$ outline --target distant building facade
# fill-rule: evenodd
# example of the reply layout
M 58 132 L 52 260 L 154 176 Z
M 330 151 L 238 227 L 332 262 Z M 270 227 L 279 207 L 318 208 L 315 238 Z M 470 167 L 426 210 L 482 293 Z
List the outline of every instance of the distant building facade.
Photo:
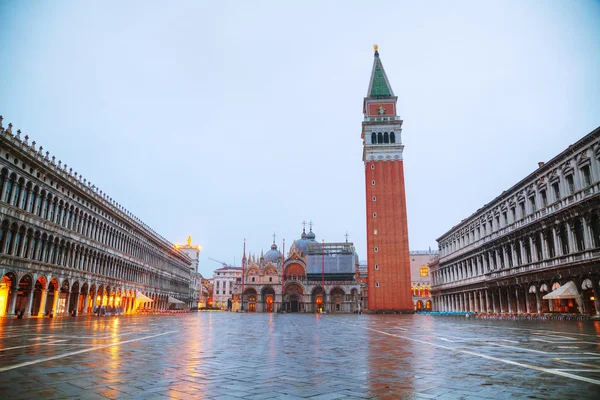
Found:
M 425 251 L 411 251 L 410 254 L 411 278 L 411 293 L 415 312 L 416 311 L 432 311 L 431 283 L 430 273 L 428 265 L 432 259 L 437 256 L 438 252 L 431 250 Z
M 24 136 L 18 131 L 13 133 L 11 123 L 5 130 L 0 116 L 0 277 L 0 316 L 12 317 L 20 309 L 25 316 L 66 315 L 70 313 L 87 314 L 99 307 L 114 308 L 126 313 L 134 312 L 138 307 L 158 309 L 168 308 L 168 297 L 180 298 L 188 296 L 191 258 L 174 249 L 173 245 L 76 172 Z
M 202 286 L 203 276 L 198 272 L 199 266 L 199 257 L 201 249 L 200 245 L 192 245 L 192 239 L 190 235 L 188 237 L 187 243 L 183 245 L 175 244 L 175 248 L 185 254 L 191 259 L 190 270 L 190 284 L 188 296 L 186 299 L 182 299 L 190 309 L 198 309 L 201 300 L 202 292 Z
M 242 274 L 242 267 L 225 266 L 215 270 L 213 274 L 213 294 L 212 299 L 213 303 L 213 307 L 219 308 L 224 310 L 233 307 L 233 303 L 234 287 L 241 278 Z
M 597 313 L 600 308 L 600 293 L 598 289 L 600 274 L 600 130 L 599 127 L 546 163 L 540 163 L 536 170 L 438 238 L 440 257 L 429 265 L 433 281 L 432 294 L 434 310 L 511 312 L 515 313 L 551 311 Z M 576 293 L 570 298 L 543 299 L 563 285 L 576 286 Z

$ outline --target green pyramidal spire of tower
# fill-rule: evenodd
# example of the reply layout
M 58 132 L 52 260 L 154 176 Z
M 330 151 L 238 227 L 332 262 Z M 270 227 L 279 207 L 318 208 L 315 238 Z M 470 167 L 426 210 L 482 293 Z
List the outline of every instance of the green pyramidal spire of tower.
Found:
M 377 50 L 376 48 L 374 56 L 374 62 L 369 89 L 368 97 L 394 96 L 390 86 Z

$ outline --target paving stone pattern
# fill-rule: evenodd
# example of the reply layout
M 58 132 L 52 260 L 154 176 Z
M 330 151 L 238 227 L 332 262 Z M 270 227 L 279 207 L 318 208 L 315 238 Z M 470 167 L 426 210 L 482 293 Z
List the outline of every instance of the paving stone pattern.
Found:
M 17 400 L 38 398 L 91 399 L 192 399 L 196 398 L 235 399 L 340 399 L 344 398 L 419 399 L 493 399 L 516 398 L 551 399 L 600 399 L 600 322 L 546 322 L 482 321 L 456 317 L 439 317 L 412 315 L 342 315 L 195 313 L 174 316 L 129 316 L 10 320 L 0 321 L 0 398 Z

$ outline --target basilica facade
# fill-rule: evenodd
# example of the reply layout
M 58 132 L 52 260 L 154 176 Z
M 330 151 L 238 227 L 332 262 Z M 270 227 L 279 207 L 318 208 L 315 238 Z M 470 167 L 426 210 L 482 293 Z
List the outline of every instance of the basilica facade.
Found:
M 244 254 L 243 284 L 239 292 L 243 294 L 239 309 L 250 312 L 289 312 L 312 313 L 322 312 L 339 313 L 352 313 L 360 311 L 360 282 L 358 278 L 358 256 L 351 242 L 328 243 L 318 242 L 312 228 L 307 234 L 304 229 L 299 239 L 293 242 L 286 256 L 273 241 L 270 251 L 257 257 L 252 255 L 247 261 Z
M 18 313 L 23 316 L 70 315 L 89 313 L 101 307 L 124 313 L 135 312 L 136 308 L 166 309 L 173 301 L 189 298 L 191 259 L 86 179 L 24 136 L 19 131 L 13 132 L 11 123 L 5 129 L 0 118 L 0 316 L 12 317 Z

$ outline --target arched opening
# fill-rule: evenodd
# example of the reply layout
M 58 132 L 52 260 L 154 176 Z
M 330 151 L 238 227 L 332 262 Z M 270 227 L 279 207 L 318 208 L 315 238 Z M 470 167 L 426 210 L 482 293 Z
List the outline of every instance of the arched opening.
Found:
M 244 308 L 249 312 L 255 312 L 256 310 L 257 297 L 257 293 L 255 289 L 253 288 L 249 288 L 244 291 L 244 303 L 245 307 Z
M 273 312 L 274 310 L 275 291 L 272 287 L 268 286 L 269 287 L 265 287 L 262 291 L 262 296 L 263 310 L 261 311 L 269 312 Z
M 358 290 L 355 288 L 351 290 L 351 305 L 350 303 L 351 311 L 354 313 L 359 311 L 359 305 L 360 299 Z
M 390 143 L 394 143 L 396 142 L 395 139 L 395 134 L 396 133 L 392 132 L 390 134 Z
M 375 132 L 374 131 L 371 135 L 371 144 L 376 144 L 377 140 L 377 136 Z
M 535 286 L 536 285 L 531 285 L 525 294 L 526 296 L 526 309 L 530 310 L 530 312 L 537 312 L 537 299 L 536 294 L 537 290 Z
M 389 143 L 389 136 L 388 132 L 384 132 L 384 143 Z
M 323 287 L 319 286 L 314 288 L 311 294 L 311 300 L 312 312 L 319 313 L 323 312 L 325 304 L 324 303 L 324 299 L 323 292 L 324 294 Z
M 56 312 L 58 314 L 63 314 L 65 313 L 67 304 L 68 296 L 70 292 L 70 284 L 68 280 L 64 280 L 60 288 L 58 300 Z
M 576 246 L 576 251 L 582 251 L 585 249 L 584 238 L 583 226 L 581 220 L 581 218 L 575 218 L 574 223 L 574 237 Z
M 382 132 L 378 132 L 377 137 L 377 142 L 378 144 L 382 144 L 383 142 L 383 136 Z
M 292 312 L 293 313 L 299 312 L 300 308 L 299 306 L 300 302 L 300 297 L 296 294 L 289 294 L 288 297 L 287 301 L 288 307 L 288 312 Z
M 306 273 L 304 268 L 301 264 L 297 263 L 291 263 L 285 267 L 285 271 L 284 276 L 286 281 L 289 280 L 298 280 L 303 281 L 306 277 Z
M 72 286 L 70 295 L 69 302 L 68 312 L 71 313 L 76 310 L 78 310 L 80 295 L 80 286 L 79 282 L 75 282 Z
M 16 287 L 16 276 L 12 272 L 4 275 L 0 283 L 0 317 L 4 317 L 9 315 L 10 313 L 14 314 L 14 310 L 11 309 L 13 301 L 13 297 L 15 294 L 14 288 Z
M 345 308 L 345 293 L 343 289 L 337 287 L 330 291 L 330 296 L 331 312 L 337 313 L 344 312 L 349 312 Z
M 33 284 L 31 275 L 27 274 L 20 279 L 18 286 L 18 291 L 16 303 L 15 312 L 20 311 L 24 314 L 30 312 L 29 305 L 29 300 L 33 293 Z
M 427 311 L 431 311 L 432 306 L 431 308 L 432 302 L 429 300 L 427 300 L 425 304 L 425 310 Z
M 591 313 L 592 315 L 596 315 L 595 299 L 593 289 L 592 281 L 589 279 L 585 279 L 582 283 L 581 287 L 582 291 L 583 306 L 586 313 Z
M 30 311 L 32 316 L 36 316 L 43 317 L 45 313 L 45 307 L 46 295 L 47 281 L 45 277 L 41 276 L 35 282 L 33 295 L 32 308 Z
M 416 304 L 416 310 L 419 311 L 423 309 L 423 302 L 420 300 L 418 300 Z
M 303 290 L 299 284 L 295 283 L 287 284 L 285 288 L 284 303 L 284 309 L 289 312 L 299 312 L 304 311 L 304 306 L 302 302 Z
M 6 245 L 6 241 L 8 234 L 8 230 L 9 222 L 8 220 L 4 220 L 0 225 L 0 253 L 4 253 L 5 251 Z
M 88 298 L 89 291 L 89 287 L 87 283 L 84 283 L 81 288 L 79 296 L 77 311 L 79 315 L 85 311 L 87 313 L 86 305 L 89 304 L 89 296 Z
M 56 315 L 56 305 L 58 297 L 59 283 L 57 279 L 53 278 L 49 283 L 47 287 L 47 292 L 46 297 L 45 306 L 43 311 L 44 315 L 48 315 L 52 312 Z
M 543 300 L 543 296 L 548 293 L 548 288 L 546 284 L 542 284 L 539 289 L 539 295 L 542 299 L 541 304 L 541 312 L 544 313 L 550 311 L 549 304 L 549 300 Z
M 561 244 L 562 255 L 566 255 L 570 253 L 567 229 L 566 225 L 564 223 L 560 225 L 559 233 L 559 237 Z

